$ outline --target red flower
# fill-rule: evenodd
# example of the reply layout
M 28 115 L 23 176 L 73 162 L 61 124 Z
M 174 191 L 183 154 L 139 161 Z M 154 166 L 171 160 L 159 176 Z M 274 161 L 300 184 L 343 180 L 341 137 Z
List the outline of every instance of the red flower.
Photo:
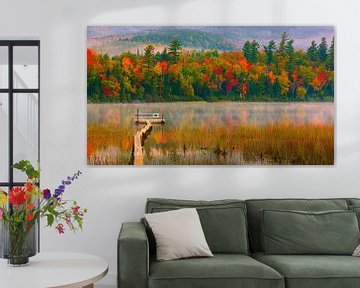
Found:
M 24 200 L 29 200 L 31 197 L 31 195 L 27 193 L 26 193 L 24 197 L 26 199 Z
M 34 205 L 31 203 L 29 203 L 26 207 L 27 210 L 30 210 L 34 208 Z
M 33 215 L 32 214 L 28 214 L 27 216 L 26 214 L 26 220 L 29 221 L 33 220 Z
M 60 223 L 56 226 L 56 230 L 57 229 L 59 234 L 63 234 L 65 230 L 63 226 L 64 225 Z
M 71 215 L 69 214 L 67 214 L 65 218 L 66 223 L 68 226 L 71 222 Z
M 74 206 L 76 207 L 72 207 L 73 213 L 75 215 L 79 214 L 79 212 L 80 206 Z
M 26 190 L 29 192 L 32 192 L 33 191 L 33 187 L 31 183 L 30 182 L 26 182 L 28 183 L 25 183 Z
M 10 192 L 9 194 L 9 198 L 10 204 L 15 205 L 20 205 L 24 204 L 26 200 L 25 195 L 25 189 L 22 187 L 13 187 Z

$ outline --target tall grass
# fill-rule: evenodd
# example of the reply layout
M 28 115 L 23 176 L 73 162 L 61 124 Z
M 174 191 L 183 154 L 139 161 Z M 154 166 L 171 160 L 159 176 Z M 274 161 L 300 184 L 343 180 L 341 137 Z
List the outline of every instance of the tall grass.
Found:
M 131 156 L 132 143 L 132 139 L 134 131 L 119 124 L 113 123 L 90 123 L 87 127 L 87 154 L 88 164 L 93 165 L 121 165 L 128 164 Z
M 254 165 L 330 165 L 334 163 L 334 124 L 287 124 L 249 125 L 194 125 L 188 123 L 163 131 L 156 126 L 144 145 L 146 153 L 145 164 L 152 165 L 209 165 L 213 164 L 220 165 L 225 164 Z M 128 164 L 130 160 L 134 130 L 117 124 L 88 124 L 88 164 Z

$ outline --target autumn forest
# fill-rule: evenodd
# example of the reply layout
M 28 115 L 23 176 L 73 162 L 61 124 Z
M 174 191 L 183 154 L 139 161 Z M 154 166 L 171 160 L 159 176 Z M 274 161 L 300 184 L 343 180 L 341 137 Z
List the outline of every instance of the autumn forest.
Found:
M 124 52 L 111 57 L 106 53 L 102 53 L 89 48 L 87 52 L 87 61 L 88 77 L 87 86 L 89 103 L 117 103 L 150 102 L 203 101 L 210 102 L 221 101 L 302 102 L 306 101 L 311 102 L 333 101 L 334 95 L 334 38 L 330 39 L 323 37 L 319 43 L 312 41 L 307 49 L 294 49 L 294 40 L 285 31 L 281 36 L 281 40 L 277 43 L 272 39 L 265 45 L 260 45 L 256 40 L 246 41 L 240 49 L 232 51 L 191 49 L 185 48 L 177 36 L 172 38 L 162 51 L 155 52 L 155 47 L 149 43 L 142 51 L 137 48 L 137 53 Z

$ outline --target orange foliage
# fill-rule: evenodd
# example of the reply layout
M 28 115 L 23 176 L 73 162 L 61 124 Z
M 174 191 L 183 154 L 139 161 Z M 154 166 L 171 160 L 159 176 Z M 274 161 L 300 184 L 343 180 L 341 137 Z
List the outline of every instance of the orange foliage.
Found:
M 299 76 L 297 72 L 298 71 L 293 71 L 292 76 L 293 81 L 295 82 L 299 80 Z
M 276 76 L 273 71 L 269 71 L 267 75 L 269 80 L 272 85 L 274 85 L 276 81 Z
M 107 96 L 111 96 L 116 97 L 119 95 L 120 91 L 120 85 L 117 79 L 112 75 L 109 76 L 109 78 L 106 78 L 106 76 L 102 75 L 104 77 L 100 78 L 102 79 L 102 85 L 103 93 Z
M 95 63 L 97 56 L 97 55 L 96 51 L 91 49 L 87 49 L 87 65 L 93 65 Z
M 241 87 L 241 91 L 243 96 L 246 96 L 248 89 L 248 88 L 247 84 L 243 83 Z
M 310 83 L 314 90 L 318 91 L 322 89 L 325 85 L 327 82 L 326 74 L 323 72 L 319 72 L 316 76 Z
M 168 65 L 167 61 L 163 61 L 159 62 L 156 64 L 162 68 L 162 72 L 165 74 L 168 73 Z
M 97 73 L 103 73 L 104 71 L 104 70 L 101 64 L 98 59 L 98 55 L 96 51 L 91 49 L 87 49 L 87 64 L 88 74 Z
M 282 70 L 280 75 L 278 76 L 278 80 L 280 87 L 280 93 L 283 95 L 287 95 L 288 92 L 290 87 L 290 83 L 287 72 L 284 70 Z
M 130 71 L 130 67 L 131 69 L 134 65 L 134 61 L 128 57 L 124 57 L 122 60 L 122 65 L 123 69 L 127 72 L 125 73 L 129 73 Z
M 251 69 L 251 65 L 247 60 L 246 58 L 241 58 L 243 59 L 239 60 L 239 63 L 242 69 L 243 70 L 250 71 Z

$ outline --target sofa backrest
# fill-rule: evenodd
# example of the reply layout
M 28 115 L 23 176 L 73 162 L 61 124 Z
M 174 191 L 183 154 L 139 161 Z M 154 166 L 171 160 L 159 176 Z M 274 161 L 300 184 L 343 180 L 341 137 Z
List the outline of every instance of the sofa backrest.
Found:
M 184 200 L 151 198 L 147 200 L 145 212 L 148 213 L 153 213 L 162 212 L 184 208 L 196 208 L 198 212 L 206 240 L 210 248 L 213 253 L 226 253 L 249 254 L 249 249 L 247 227 L 247 215 L 245 201 L 239 200 L 226 200 L 206 201 Z M 155 242 L 151 231 L 147 226 L 147 231 L 149 239 L 151 250 L 153 253 Z
M 254 199 L 252 200 L 246 200 L 246 204 L 247 208 L 249 229 L 250 243 L 251 251 L 254 252 L 262 251 L 261 238 L 261 231 L 260 227 L 261 223 L 261 216 L 260 211 L 266 209 L 292 210 L 305 211 L 318 211 L 341 210 L 348 210 L 348 199 Z
M 349 208 L 354 206 L 359 207 L 360 207 L 360 199 L 358 198 L 349 198 L 347 199 L 349 207 Z

